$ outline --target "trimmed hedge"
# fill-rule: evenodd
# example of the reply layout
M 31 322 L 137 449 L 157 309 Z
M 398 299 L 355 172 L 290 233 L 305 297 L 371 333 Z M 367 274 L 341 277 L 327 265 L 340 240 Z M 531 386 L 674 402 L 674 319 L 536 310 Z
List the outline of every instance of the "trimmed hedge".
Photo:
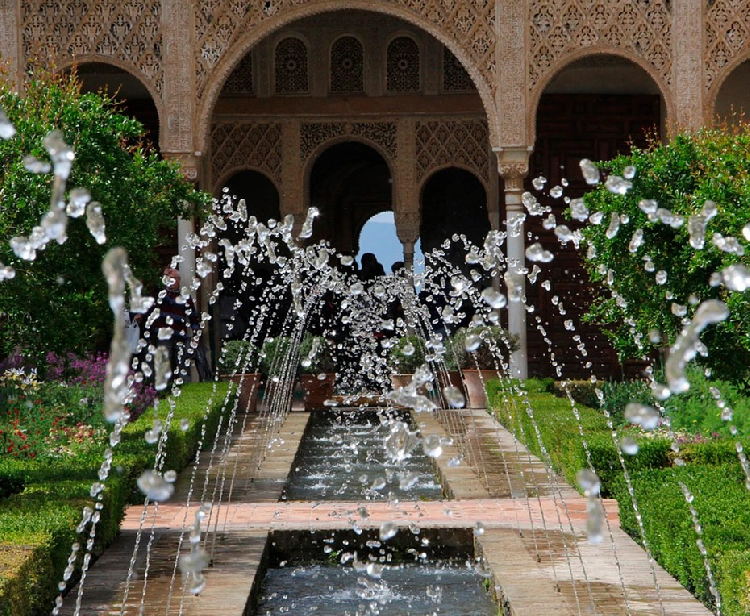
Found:
M 553 469 L 564 476 L 570 484 L 576 486 L 576 475 L 579 470 L 589 467 L 580 431 L 581 427 L 588 445 L 591 463 L 601 480 L 603 497 L 610 497 L 612 483 L 624 472 L 605 416 L 597 410 L 580 404 L 575 405 L 581 420 L 576 419 L 570 400 L 547 393 L 536 393 L 527 388 L 533 421 L 528 411 L 528 407 L 520 396 L 506 396 L 498 387 L 488 388 L 491 406 L 497 419 L 536 455 L 544 460 L 534 425 L 538 428 Z M 662 468 L 670 465 L 670 441 L 665 439 L 640 438 L 638 454 L 632 456 L 624 455 L 626 467 L 630 471 L 643 468 Z M 532 389 L 540 389 L 534 385 Z
M 739 463 L 716 466 L 692 465 L 668 469 L 639 471 L 632 475 L 632 482 L 639 511 L 642 517 L 647 541 L 654 557 L 661 565 L 709 607 L 715 607 L 703 559 L 696 543 L 697 537 L 690 510 L 679 483 L 684 483 L 695 497 L 693 501 L 702 529 L 702 538 L 709 555 L 709 560 L 722 602 L 722 612 L 728 616 L 747 614 L 750 610 L 750 495 L 745 485 L 745 476 Z M 640 535 L 631 499 L 624 483 L 621 479 L 614 488 L 619 503 L 621 527 L 638 541 Z
M 41 460 L 0 460 L 0 477 L 12 477 L 26 485 L 24 490 L 0 501 L 0 616 L 35 616 L 49 613 L 67 562 L 72 543 L 77 540 L 82 543 L 75 530 L 80 520 L 83 507 L 94 505 L 88 490 L 96 479 L 103 458 L 99 452 L 87 456 Z M 115 450 L 112 472 L 106 482 L 101 519 L 97 526 L 96 539 L 93 555 L 97 557 L 116 537 L 127 506 L 137 494 L 139 503 L 144 499 L 136 489 L 135 481 L 142 471 L 154 464 L 156 446 L 145 443 L 144 432 L 152 426 L 153 412 L 148 412 L 123 430 L 122 442 Z M 190 462 L 197 450 L 203 419 L 214 383 L 195 383 L 184 386 L 180 397 L 176 399 L 175 415 L 168 433 L 166 467 L 180 472 Z M 206 430 L 207 446 L 215 434 L 228 385 L 219 382 L 208 416 Z M 162 402 L 159 415 L 163 421 L 169 406 Z M 182 418 L 189 420 L 189 427 L 185 432 L 179 428 Z
M 703 532 L 702 538 L 709 555 L 709 561 L 722 602 L 722 614 L 737 616 L 750 613 L 750 497 L 733 439 L 684 444 L 679 451 L 685 466 L 672 466 L 675 457 L 669 440 L 641 438 L 636 456 L 624 456 L 652 555 L 670 573 L 707 606 L 715 608 L 703 558 L 696 543 L 697 536 L 690 510 L 680 486 L 683 481 L 695 497 L 693 501 Z M 533 416 L 554 469 L 574 486 L 577 471 L 588 466 L 577 421 L 568 400 L 540 392 L 536 383 L 527 389 Z M 606 419 L 600 411 L 577 405 L 593 466 L 602 481 L 602 494 L 618 499 L 621 527 L 639 542 L 641 537 L 633 505 Z M 487 387 L 495 416 L 539 457 L 541 453 L 535 430 L 522 396 L 507 396 L 508 387 L 496 382 Z M 745 450 L 750 449 L 750 439 L 741 439 Z

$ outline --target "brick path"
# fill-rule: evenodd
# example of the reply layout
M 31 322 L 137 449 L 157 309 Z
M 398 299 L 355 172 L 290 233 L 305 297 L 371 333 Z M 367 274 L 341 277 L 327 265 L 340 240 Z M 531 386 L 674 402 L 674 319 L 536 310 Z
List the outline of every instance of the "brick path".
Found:
M 479 521 L 485 528 L 475 543 L 493 572 L 496 593 L 508 615 L 575 614 L 663 614 L 686 615 L 711 613 L 659 567 L 650 565 L 644 551 L 619 529 L 616 502 L 604 501 L 608 524 L 602 544 L 592 545 L 585 540 L 585 500 L 520 445 L 483 410 L 461 410 L 414 417 L 423 435 L 451 436 L 455 444 L 445 446 L 436 469 L 451 500 L 416 502 L 278 502 L 309 414 L 290 412 L 270 442 L 266 441 L 268 419 L 251 415 L 239 417 L 229 454 L 221 461 L 204 451 L 193 482 L 192 505 L 186 506 L 192 471 L 188 469 L 179 477 L 175 497 L 156 508 L 131 507 L 123 522 L 121 536 L 93 567 L 85 584 L 81 614 L 88 616 L 110 614 L 193 614 L 202 616 L 243 614 L 270 530 L 326 529 L 375 528 L 386 522 L 430 528 L 471 528 Z M 180 575 L 174 564 L 181 533 L 192 521 L 199 501 L 217 499 L 221 489 L 221 504 L 213 508 L 209 521 L 211 531 L 206 546 L 213 558 L 206 589 L 198 597 L 183 595 Z M 136 559 L 136 572 L 123 607 L 125 580 L 139 527 L 145 529 Z M 75 595 L 67 597 L 63 614 L 74 614 Z M 151 559 L 144 593 L 145 558 Z M 458 455 L 465 461 L 457 466 L 447 463 Z M 368 516 L 363 519 L 358 508 L 365 504 Z

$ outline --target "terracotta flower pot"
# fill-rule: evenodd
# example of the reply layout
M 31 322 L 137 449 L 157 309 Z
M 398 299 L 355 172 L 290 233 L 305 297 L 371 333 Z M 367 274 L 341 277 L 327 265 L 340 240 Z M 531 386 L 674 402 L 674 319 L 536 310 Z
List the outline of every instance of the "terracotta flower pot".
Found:
M 260 373 L 242 373 L 233 375 L 222 375 L 222 378 L 226 378 L 235 384 L 239 392 L 239 399 L 237 408 L 238 412 L 243 413 L 245 412 L 252 413 L 256 412 L 258 393 L 260 382 Z
M 467 395 L 467 408 L 487 408 L 487 397 L 484 385 L 489 379 L 497 379 L 497 370 L 487 370 L 465 369 L 463 372 L 463 378 Z
M 317 410 L 325 407 L 325 401 L 332 398 L 333 394 L 336 374 L 326 374 L 324 379 L 320 379 L 317 374 L 301 374 L 299 378 L 303 393 L 304 403 L 304 407 L 306 411 Z

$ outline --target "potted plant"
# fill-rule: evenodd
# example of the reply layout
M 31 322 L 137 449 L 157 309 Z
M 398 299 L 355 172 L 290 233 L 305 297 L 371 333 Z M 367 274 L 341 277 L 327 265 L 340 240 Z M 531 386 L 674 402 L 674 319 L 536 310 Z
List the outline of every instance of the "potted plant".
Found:
M 237 386 L 238 404 L 240 412 L 255 412 L 257 403 L 258 391 L 260 383 L 260 376 L 258 372 L 258 349 L 248 341 L 242 340 L 233 340 L 225 343 L 219 362 L 223 378 L 229 380 Z
M 484 325 L 479 327 L 467 328 L 461 328 L 454 333 L 451 339 L 451 347 L 449 354 L 453 355 L 458 366 L 461 371 L 467 395 L 467 407 L 472 408 L 485 408 L 487 404 L 487 398 L 484 384 L 486 380 L 498 378 L 498 367 L 502 368 L 502 364 L 508 361 L 509 357 L 518 347 L 517 339 L 499 326 Z
M 336 376 L 336 368 L 328 341 L 324 338 L 307 333 L 303 339 L 300 348 L 300 374 L 299 379 L 303 394 L 305 411 L 323 408 L 326 400 L 331 399 L 333 395 Z
M 298 355 L 291 356 L 293 352 L 299 353 L 293 340 L 287 336 L 277 336 L 266 339 L 259 354 L 260 358 L 260 370 L 265 382 L 265 397 L 266 401 L 279 397 L 283 398 L 291 397 L 297 373 Z
M 402 337 L 390 348 L 388 356 L 388 365 L 391 370 L 391 382 L 394 389 L 408 385 L 411 381 L 413 375 L 418 368 L 425 363 L 425 340 L 418 336 L 414 335 L 408 335 Z

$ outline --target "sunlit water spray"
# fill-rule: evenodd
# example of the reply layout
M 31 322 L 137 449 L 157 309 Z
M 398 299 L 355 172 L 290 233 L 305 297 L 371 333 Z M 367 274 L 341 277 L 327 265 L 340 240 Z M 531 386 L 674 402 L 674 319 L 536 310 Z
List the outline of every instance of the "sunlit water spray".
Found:
M 210 275 L 217 280 L 211 296 L 213 302 L 237 268 L 249 277 L 259 262 L 274 266 L 275 276 L 263 290 L 263 306 L 248 328 L 244 338 L 263 350 L 267 323 L 276 320 L 291 341 L 286 353 L 275 358 L 267 388 L 275 394 L 264 402 L 271 426 L 277 430 L 290 407 L 297 364 L 312 365 L 323 344 L 331 344 L 341 357 L 351 344 L 359 361 L 341 361 L 341 381 L 364 391 L 371 389 L 389 403 L 426 413 L 438 411 L 442 406 L 461 408 L 465 405 L 464 393 L 446 378 L 446 360 L 455 349 L 447 349 L 443 333 L 471 317 L 462 352 L 473 354 L 484 342 L 495 355 L 498 377 L 507 375 L 506 350 L 482 338 L 483 327 L 500 322 L 500 311 L 510 303 L 525 304 L 523 277 L 535 285 L 556 255 L 538 243 L 529 244 L 524 255 L 533 268 L 509 270 L 503 247 L 508 236 L 517 237 L 523 232 L 526 213 L 507 220 L 507 232 L 490 231 L 482 246 L 473 246 L 457 235 L 428 257 L 426 270 L 419 281 L 424 296 L 418 299 L 407 276 L 366 286 L 348 271 L 353 261 L 323 244 L 304 247 L 300 244 L 311 237 L 317 211 L 311 207 L 295 238 L 293 218 L 263 223 L 249 215 L 244 201 L 235 206 L 227 194 L 197 234 L 189 235 L 186 250 L 201 250 L 196 262 L 196 276 L 182 294 L 196 291 Z M 133 312 L 146 312 L 154 304 L 131 273 L 123 250 L 112 249 L 103 264 L 113 314 L 114 330 L 105 388 L 105 415 L 114 426 L 97 481 L 90 490 L 96 506 L 84 510 L 78 531 L 87 535 L 84 551 L 79 542 L 74 545 L 59 591 L 65 591 L 79 553 L 84 552 L 76 609 L 78 613 L 102 504 L 102 494 L 122 427 L 129 421 L 125 407 L 131 399 L 133 383 L 151 377 L 160 391 L 172 385 L 171 396 L 178 396 L 184 365 L 175 376 L 163 346 L 149 347 L 150 362 L 132 366 L 130 351 L 124 340 L 121 317 L 127 296 Z M 28 157 L 24 162 L 29 173 L 53 173 L 51 207 L 28 236 L 13 237 L 9 243 L 18 258 L 31 261 L 52 241 L 64 243 L 70 218 L 84 217 L 95 242 L 106 243 L 105 223 L 100 207 L 82 187 L 67 191 L 66 182 L 76 155 L 55 131 L 44 140 L 51 164 Z M 690 389 L 686 367 L 707 350 L 700 340 L 701 332 L 730 317 L 726 303 L 713 299 L 696 303 L 690 318 L 688 306 L 672 302 L 668 310 L 685 320 L 683 330 L 671 346 L 666 366 L 666 384 L 652 382 L 657 408 L 633 402 L 625 410 L 626 420 L 648 431 L 660 424 L 659 402 Z M 628 230 L 629 217 L 622 213 L 590 212 L 583 200 L 566 198 L 564 182 L 549 189 L 550 198 L 567 200 L 573 220 L 583 224 L 605 225 L 607 238 L 630 232 L 629 252 L 648 251 L 647 229 Z M 211 503 L 221 501 L 226 473 L 220 487 L 215 487 L 199 512 L 188 537 L 192 549 L 177 562 L 189 592 L 198 593 L 205 587 L 208 556 L 201 544 L 201 524 L 212 515 Z M 425 364 L 417 369 L 410 384 L 393 390 L 389 385 L 388 353 L 392 339 L 416 331 L 425 342 Z M 158 416 L 144 438 L 159 447 L 156 465 L 137 480 L 147 504 L 167 501 L 173 494 L 174 472 L 165 470 L 163 452 L 167 432 Z M 707 200 L 700 214 L 684 218 L 665 209 L 651 199 L 638 204 L 651 223 L 677 228 L 687 224 L 691 248 L 704 249 L 711 220 L 718 206 Z M 325 294 L 333 294 L 339 309 L 336 335 L 327 342 L 316 341 L 306 356 L 299 357 L 299 345 Z M 595 256 L 580 230 L 561 223 L 529 192 L 522 199 L 528 215 L 545 217 L 542 226 L 560 240 Z M 596 469 L 590 468 L 578 475 L 587 500 L 589 539 L 601 541 L 603 520 Z M 394 422 L 383 443 L 395 463 L 408 458 L 418 440 L 407 425 Z M 750 272 L 739 262 L 714 273 L 710 282 L 731 292 L 744 292 L 750 285 Z M 607 189 L 617 195 L 627 195 L 638 169 L 629 167 L 604 179 Z M 718 609 L 721 609 L 691 492 L 683 485 Z M 727 254 L 741 257 L 745 251 L 739 239 L 713 233 L 710 244 Z M 465 247 L 468 274 L 442 258 L 453 242 Z M 637 454 L 637 444 L 613 430 L 613 438 L 624 470 L 624 456 Z M 667 287 L 670 275 L 644 253 L 645 271 L 653 272 L 657 284 Z M 602 181 L 599 170 L 591 161 L 583 160 L 580 167 L 585 181 L 592 186 Z M 223 465 L 232 439 L 215 439 L 211 456 Z M 617 293 L 618 271 L 601 271 L 616 303 L 626 301 Z M 220 235 L 231 225 L 240 225 L 244 236 L 235 244 Z M 14 138 L 14 129 L 0 110 L 0 138 Z M 440 457 L 441 443 L 425 439 L 420 443 L 429 456 Z M 292 310 L 280 317 L 266 307 L 287 299 Z M 733 418 L 717 389 L 714 397 L 726 422 Z M 488 277 L 503 281 L 504 291 L 478 285 Z M 395 533 L 395 526 L 386 524 L 380 530 L 380 541 L 388 541 Z M 234 370 L 257 367 L 257 359 L 248 354 Z M 0 264 L 0 282 L 16 275 L 13 267 Z M 398 300 L 404 312 L 399 318 L 390 318 L 388 307 Z M 747 459 L 738 443 L 738 456 L 750 483 Z M 223 425 L 225 430 L 236 421 L 236 402 Z M 547 186 L 543 178 L 534 178 L 534 189 L 541 192 Z M 578 349 L 587 367 L 585 344 L 578 335 Z M 174 333 L 165 328 L 157 337 L 164 342 Z M 164 423 L 169 424 L 174 402 L 172 397 Z M 744 226 L 743 238 L 750 242 L 750 225 Z M 554 302 L 561 317 L 566 315 L 561 302 Z M 576 324 L 568 318 L 564 326 L 573 332 Z M 641 337 L 659 337 L 659 332 L 642 332 Z M 62 594 L 56 601 L 55 614 L 62 605 Z M 560 376 L 563 372 L 553 359 L 553 367 Z M 447 294 L 441 280 L 451 281 Z M 542 334 L 549 324 L 537 322 Z M 549 291 L 550 279 L 539 282 Z M 425 307 L 432 303 L 439 307 L 432 312 Z M 386 331 L 385 342 L 375 338 Z M 202 498 L 211 492 L 204 484 Z M 204 313 L 201 332 L 209 319 Z M 190 346 L 198 345 L 199 331 Z M 271 428 L 266 445 L 272 446 Z

